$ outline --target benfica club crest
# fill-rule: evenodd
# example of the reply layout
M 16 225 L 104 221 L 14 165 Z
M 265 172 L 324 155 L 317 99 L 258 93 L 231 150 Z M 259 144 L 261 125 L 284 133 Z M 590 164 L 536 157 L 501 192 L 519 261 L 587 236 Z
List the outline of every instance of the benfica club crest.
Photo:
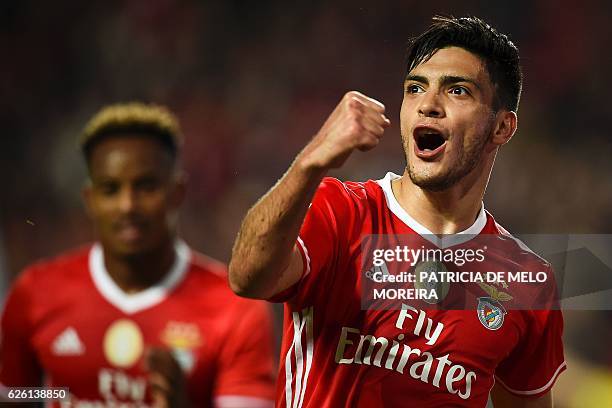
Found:
M 477 314 L 480 321 L 484 327 L 490 330 L 498 330 L 502 326 L 506 312 L 502 305 L 495 299 L 488 297 L 480 297 L 478 299 Z

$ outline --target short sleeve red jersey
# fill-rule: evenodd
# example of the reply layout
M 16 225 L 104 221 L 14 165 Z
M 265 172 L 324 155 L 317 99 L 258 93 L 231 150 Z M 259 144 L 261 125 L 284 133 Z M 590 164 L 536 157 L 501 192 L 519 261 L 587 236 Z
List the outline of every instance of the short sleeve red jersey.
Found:
M 147 407 L 151 401 L 143 355 L 149 346 L 169 348 L 186 375 L 188 395 L 194 406 L 233 406 L 258 407 L 271 406 L 274 396 L 274 363 L 271 313 L 266 303 L 242 299 L 234 295 L 227 285 L 225 267 L 216 261 L 190 250 L 183 242 L 177 242 L 175 264 L 162 282 L 142 292 L 127 295 L 115 284 L 106 271 L 101 247 L 97 245 L 68 253 L 53 260 L 36 264 L 20 275 L 9 293 L 2 318 L 0 357 L 0 382 L 4 387 L 46 385 L 69 387 L 71 407 L 117 404 L 123 407 Z
M 510 392 L 520 396 L 538 396 L 550 390 L 557 377 L 565 368 L 562 343 L 563 320 L 559 310 L 507 310 L 503 320 L 495 319 L 495 301 L 462 310 L 439 310 L 402 304 L 400 308 L 363 308 L 362 240 L 364 236 L 375 234 L 382 236 L 411 235 L 419 238 L 431 233 L 407 214 L 395 199 L 391 187 L 391 180 L 398 177 L 390 172 L 384 179 L 362 183 L 342 182 L 332 178 L 325 178 L 316 193 L 301 229 L 297 244 L 303 256 L 305 273 L 300 282 L 271 300 L 285 302 L 284 332 L 277 395 L 277 407 L 371 407 L 375 406 L 396 407 L 407 406 L 430 407 L 484 407 L 496 379 Z M 483 208 L 472 227 L 451 237 L 459 245 L 473 237 L 489 234 L 513 246 L 520 246 L 521 262 L 539 263 L 545 268 L 551 267 L 504 231 Z M 476 295 L 486 300 L 487 292 L 476 285 Z

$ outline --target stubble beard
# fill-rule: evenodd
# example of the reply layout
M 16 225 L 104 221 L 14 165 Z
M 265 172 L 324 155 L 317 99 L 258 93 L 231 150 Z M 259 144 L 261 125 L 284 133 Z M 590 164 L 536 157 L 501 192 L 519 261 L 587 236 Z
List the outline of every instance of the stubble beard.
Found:
M 407 171 L 412 183 L 425 190 L 435 192 L 443 191 L 452 187 L 473 170 L 482 159 L 485 146 L 491 137 L 492 126 L 490 124 L 484 133 L 485 136 L 478 138 L 461 150 L 460 156 L 456 159 L 456 163 L 452 164 L 444 171 L 432 174 L 428 171 L 424 171 L 417 173 L 410 163 L 409 156 L 409 148 L 408 139 L 404 137 L 404 148 L 407 166 Z

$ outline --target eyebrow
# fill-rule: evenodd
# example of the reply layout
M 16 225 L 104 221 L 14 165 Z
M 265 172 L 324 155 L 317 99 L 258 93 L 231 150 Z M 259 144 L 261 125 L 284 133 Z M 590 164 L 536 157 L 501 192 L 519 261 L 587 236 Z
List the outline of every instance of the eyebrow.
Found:
M 116 180 L 110 177 L 106 176 L 100 176 L 102 177 L 94 178 L 96 179 L 92 178 L 91 179 L 92 184 L 96 185 L 107 184 L 116 183 Z
M 461 82 L 466 82 L 471 84 L 479 90 L 481 90 L 480 85 L 473 79 L 466 77 L 450 75 L 444 75 L 440 77 L 439 83 L 443 86 L 447 86 Z M 430 81 L 425 77 L 418 75 L 408 75 L 405 80 L 405 82 L 409 81 L 413 81 L 422 83 L 428 85 Z

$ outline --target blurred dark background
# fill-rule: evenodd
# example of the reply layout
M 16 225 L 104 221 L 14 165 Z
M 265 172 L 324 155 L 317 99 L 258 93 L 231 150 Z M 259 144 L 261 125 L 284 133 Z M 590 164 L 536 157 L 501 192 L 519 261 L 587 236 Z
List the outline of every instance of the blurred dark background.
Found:
M 194 248 L 227 262 L 241 218 L 251 204 L 280 177 L 300 149 L 317 130 L 345 91 L 356 89 L 384 102 L 394 124 L 377 150 L 355 154 L 335 176 L 345 179 L 379 179 L 389 170 L 401 174 L 404 166 L 397 121 L 401 101 L 405 40 L 426 28 L 433 14 L 478 15 L 509 35 L 520 49 L 525 78 L 517 135 L 498 157 L 484 204 L 509 231 L 519 233 L 607 233 L 612 231 L 612 140 L 610 136 L 612 52 L 612 3 L 594 0 L 572 1 L 401 1 L 393 2 L 333 1 L 283 2 L 134 0 L 130 1 L 1 1 L 0 6 L 0 119 L 2 126 L 1 173 L 5 179 L 0 201 L 0 268 L 5 286 L 29 262 L 94 239 L 80 200 L 80 188 L 86 177 L 84 165 L 76 147 L 76 138 L 87 119 L 106 103 L 135 100 L 165 104 L 179 115 L 186 138 L 185 165 L 189 174 L 189 196 L 182 213 L 181 233 Z M 612 352 L 600 345 L 612 339 L 609 328 L 603 335 L 568 341 L 569 359 L 575 354 L 582 359 L 574 367 L 578 379 L 581 367 L 612 390 Z M 568 335 L 586 330 L 612 327 L 612 317 L 601 313 L 574 312 L 566 314 Z M 585 407 L 583 398 L 561 390 L 560 407 Z M 574 381 L 571 367 L 561 381 Z

